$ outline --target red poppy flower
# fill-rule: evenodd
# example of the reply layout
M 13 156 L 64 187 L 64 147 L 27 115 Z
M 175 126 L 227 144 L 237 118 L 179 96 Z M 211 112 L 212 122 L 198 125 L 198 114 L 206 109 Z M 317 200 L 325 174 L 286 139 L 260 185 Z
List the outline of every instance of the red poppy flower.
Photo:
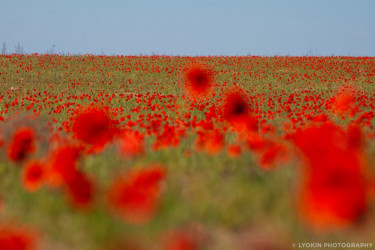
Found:
M 74 175 L 69 179 L 66 181 L 67 190 L 71 203 L 77 207 L 82 208 L 88 208 L 91 204 L 93 200 L 94 196 L 94 186 L 92 182 L 87 176 L 82 173 L 78 171 L 76 171 Z
M 30 191 L 34 191 L 38 190 L 43 183 L 46 171 L 45 165 L 43 162 L 36 160 L 30 160 L 32 161 L 28 161 L 23 169 L 23 185 L 26 190 Z
M 81 156 L 81 152 L 80 148 L 75 145 L 65 144 L 61 144 L 52 151 L 49 156 L 47 164 L 48 164 L 48 180 L 50 185 L 54 187 L 60 186 L 64 184 L 70 180 L 74 178 L 77 171 L 77 162 Z
M 165 177 L 165 170 L 159 166 L 155 166 L 150 168 L 132 171 L 131 173 L 121 176 L 114 180 L 114 181 L 110 187 L 107 194 L 109 205 L 113 211 L 121 216 L 125 220 L 130 223 L 141 224 L 150 220 L 153 216 L 157 207 L 160 194 L 160 183 Z
M 346 170 L 336 169 L 331 169 L 325 172 L 314 172 L 309 176 L 307 176 L 301 191 L 301 195 L 299 203 L 302 214 L 309 223 L 316 227 L 336 227 L 347 226 L 356 222 L 362 218 L 367 209 L 366 193 L 363 176 Z
M 346 226 L 356 222 L 365 214 L 368 205 L 367 196 L 367 183 L 365 175 L 362 154 L 360 151 L 358 131 L 353 131 L 349 133 L 338 127 L 330 123 L 317 127 L 310 127 L 296 133 L 293 140 L 295 144 L 305 155 L 307 164 L 304 170 L 304 181 L 302 185 L 301 195 L 299 204 L 303 217 L 314 226 L 321 227 L 331 227 Z M 353 136 L 357 146 L 352 144 Z
M 222 108 L 223 112 L 223 118 L 232 125 L 235 129 L 239 130 L 256 131 L 258 128 L 258 124 L 257 120 L 253 117 L 251 108 L 250 107 L 243 94 L 238 91 L 232 92 L 227 93 L 225 97 L 224 103 Z
M 200 64 L 193 64 L 184 69 L 185 85 L 185 87 L 189 95 L 193 97 L 202 97 L 207 95 L 212 87 L 213 83 L 213 77 L 211 71 L 207 68 Z
M 35 144 L 35 140 L 36 136 L 34 131 L 32 128 L 28 127 L 24 127 L 17 129 L 13 135 L 12 139 L 8 148 L 8 158 L 13 161 L 15 162 L 19 162 L 23 160 L 27 157 L 27 155 L 34 152 L 36 148 Z
M 37 245 L 37 241 L 35 233 L 23 228 L 7 225 L 0 225 L 0 248 L 6 250 L 31 250 L 36 249 Z
M 115 132 L 115 123 L 109 116 L 108 112 L 104 108 L 94 107 L 87 107 L 78 113 L 73 119 L 72 131 L 77 139 L 78 139 L 89 145 L 93 146 L 95 150 L 96 149 L 103 147 L 107 142 L 111 140 Z

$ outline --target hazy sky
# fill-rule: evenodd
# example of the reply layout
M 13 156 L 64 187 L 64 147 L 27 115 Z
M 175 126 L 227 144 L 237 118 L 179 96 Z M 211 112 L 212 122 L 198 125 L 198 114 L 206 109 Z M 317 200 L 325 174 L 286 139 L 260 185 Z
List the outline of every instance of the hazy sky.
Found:
M 6 42 L 8 53 L 14 52 L 15 46 L 19 43 L 27 53 L 44 53 L 55 45 L 55 53 L 125 54 L 210 55 L 334 55 L 375 56 L 375 0 L 197 0 L 100 0 L 62 0 L 58 1 L 48 0 L 0 0 L 0 43 Z

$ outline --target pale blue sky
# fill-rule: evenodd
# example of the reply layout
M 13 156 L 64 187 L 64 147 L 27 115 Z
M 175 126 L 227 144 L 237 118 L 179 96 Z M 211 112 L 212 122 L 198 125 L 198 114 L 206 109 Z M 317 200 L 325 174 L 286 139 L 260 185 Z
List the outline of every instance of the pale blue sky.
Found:
M 46 0 L 0 0 L 0 43 L 6 42 L 8 52 L 13 52 L 17 43 L 23 46 L 25 53 L 44 53 L 55 44 L 55 52 L 59 53 L 122 54 L 212 55 L 292 55 L 299 56 L 308 54 L 331 55 L 375 56 L 375 0 L 211 0 L 109 0 L 103 1 L 62 0 L 58 1 Z

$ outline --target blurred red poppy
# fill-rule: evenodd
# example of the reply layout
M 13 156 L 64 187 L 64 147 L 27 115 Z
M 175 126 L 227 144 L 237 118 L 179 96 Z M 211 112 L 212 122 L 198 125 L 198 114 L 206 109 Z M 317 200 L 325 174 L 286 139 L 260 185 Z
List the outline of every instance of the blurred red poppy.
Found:
M 188 66 L 187 66 L 184 71 L 185 83 L 185 88 L 190 96 L 195 97 L 202 97 L 207 95 L 210 91 L 212 87 L 213 83 L 213 79 L 212 72 L 206 67 L 200 64 L 192 64 Z
M 32 128 L 28 127 L 21 127 L 23 128 L 18 128 L 14 133 L 7 151 L 8 157 L 11 160 L 15 162 L 19 162 L 23 160 L 27 157 L 28 154 L 33 153 L 36 149 L 35 141 L 36 137 L 35 131 Z
M 148 222 L 153 216 L 157 207 L 160 194 L 160 183 L 165 177 L 165 169 L 159 166 L 154 166 L 152 167 L 138 170 L 134 170 L 129 174 L 121 176 L 114 180 L 107 193 L 108 202 L 111 209 L 118 214 L 126 221 L 130 223 L 141 224 Z
M 75 145 L 63 143 L 54 149 L 53 149 L 48 158 L 48 163 L 47 161 L 48 169 L 48 176 L 47 176 L 49 184 L 54 187 L 60 186 L 64 184 L 70 180 L 74 178 L 77 171 L 77 162 L 81 155 L 81 151 L 79 147 Z
M 11 225 L 0 225 L 0 249 L 9 250 L 32 250 L 36 249 L 37 245 L 37 241 L 36 234 L 24 228 L 18 227 Z
M 355 139 L 356 143 L 352 144 L 353 138 L 359 138 L 358 131 L 353 132 L 358 135 L 353 135 L 330 123 L 317 127 L 313 126 L 297 132 L 293 139 L 296 146 L 303 152 L 306 159 L 306 164 L 299 203 L 302 214 L 307 221 L 312 225 L 318 227 L 337 227 L 346 226 L 354 223 L 363 217 L 368 208 L 367 191 L 367 180 L 364 172 L 365 170 L 364 161 L 358 139 Z
M 73 118 L 72 131 L 76 138 L 91 146 L 95 149 L 102 148 L 105 144 L 111 140 L 116 130 L 115 121 L 111 119 L 108 113 L 104 108 L 96 107 L 87 107 L 82 110 Z
M 232 125 L 235 129 L 239 130 L 254 131 L 258 130 L 258 124 L 257 120 L 253 117 L 251 108 L 246 100 L 244 95 L 238 91 L 231 91 L 226 94 L 223 105 L 222 110 L 223 114 L 223 118 Z
M 77 207 L 82 208 L 88 208 L 91 204 L 93 200 L 94 196 L 94 186 L 92 181 L 84 174 L 78 171 L 76 171 L 73 176 L 69 179 L 66 181 L 67 190 L 71 203 Z
M 23 169 L 22 181 L 23 183 L 24 188 L 29 191 L 35 191 L 39 189 L 43 183 L 46 172 L 45 164 L 41 161 L 37 160 L 31 160 L 26 163 L 24 168 Z

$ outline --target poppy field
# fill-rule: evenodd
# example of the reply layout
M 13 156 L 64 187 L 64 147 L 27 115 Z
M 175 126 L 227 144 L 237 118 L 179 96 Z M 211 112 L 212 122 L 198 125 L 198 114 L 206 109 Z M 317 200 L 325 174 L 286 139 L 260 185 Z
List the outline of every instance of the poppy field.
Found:
M 102 249 L 150 250 L 249 249 L 290 249 L 300 242 L 328 242 L 375 243 L 375 57 L 263 57 L 251 56 L 237 57 L 121 56 L 13 54 L 0 56 L 0 249 Z

